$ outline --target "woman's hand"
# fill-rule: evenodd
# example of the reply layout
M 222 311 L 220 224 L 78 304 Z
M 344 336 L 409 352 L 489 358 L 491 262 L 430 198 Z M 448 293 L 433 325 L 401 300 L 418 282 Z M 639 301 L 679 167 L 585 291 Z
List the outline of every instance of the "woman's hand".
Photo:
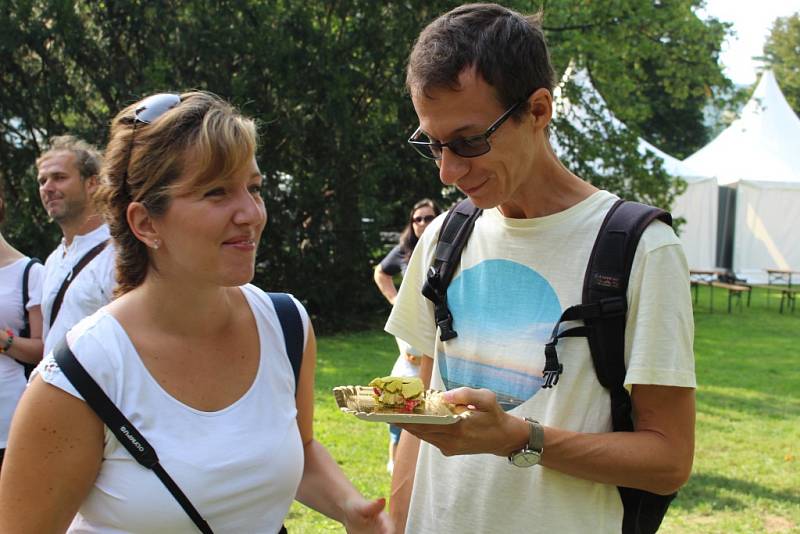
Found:
M 405 353 L 405 357 L 407 361 L 413 365 L 418 366 L 421 364 L 421 356 L 416 356 L 412 354 L 408 353 Z
M 362 498 L 348 500 L 345 506 L 345 515 L 344 526 L 349 534 L 371 533 L 382 534 L 394 534 L 395 530 L 391 521 L 388 515 L 384 510 L 386 502 L 384 498 L 369 501 Z

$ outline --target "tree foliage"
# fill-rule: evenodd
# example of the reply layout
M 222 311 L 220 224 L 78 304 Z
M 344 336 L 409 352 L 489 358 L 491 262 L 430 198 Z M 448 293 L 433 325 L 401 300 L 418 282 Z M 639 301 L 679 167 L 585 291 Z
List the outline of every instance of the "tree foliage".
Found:
M 23 251 L 45 257 L 60 235 L 41 208 L 35 183 L 35 161 L 48 137 L 69 132 L 103 146 L 112 114 L 136 99 L 154 92 L 203 88 L 224 96 L 260 122 L 259 164 L 267 178 L 264 191 L 270 218 L 259 252 L 256 283 L 266 288 L 293 291 L 328 328 L 352 325 L 357 318 L 385 313 L 379 293 L 371 285 L 371 265 L 383 250 L 378 231 L 402 227 L 410 205 L 420 197 L 453 198 L 453 191 L 442 191 L 435 168 L 404 145 L 417 121 L 404 87 L 404 65 L 413 40 L 425 24 L 459 2 L 437 0 L 390 2 L 367 0 L 223 0 L 107 0 L 74 3 L 65 0 L 0 0 L 0 174 L 11 208 L 4 232 Z M 555 126 L 560 143 L 568 149 L 567 164 L 600 186 L 633 198 L 668 207 L 679 184 L 635 149 L 636 133 L 679 153 L 692 149 L 703 135 L 697 117 L 707 86 L 725 85 L 715 61 L 724 30 L 718 23 L 701 21 L 692 13 L 697 1 L 563 0 L 510 3 L 522 12 L 542 9 L 555 65 L 561 71 L 573 58 L 586 66 L 617 114 L 633 127 L 631 133 L 610 128 L 604 137 Z M 584 162 L 602 159 L 605 173 Z
M 774 22 L 769 36 L 765 44 L 763 60 L 774 72 L 783 93 L 792 109 L 800 116 L 800 10 L 791 16 L 778 18 Z

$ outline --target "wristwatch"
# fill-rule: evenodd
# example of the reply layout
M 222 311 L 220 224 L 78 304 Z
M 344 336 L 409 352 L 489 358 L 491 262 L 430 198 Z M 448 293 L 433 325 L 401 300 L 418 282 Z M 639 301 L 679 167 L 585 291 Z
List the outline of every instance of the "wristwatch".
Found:
M 528 442 L 522 449 L 513 452 L 509 455 L 508 459 L 511 464 L 517 467 L 530 467 L 538 464 L 543 451 L 544 435 L 543 427 L 538 421 L 525 417 L 525 421 L 529 424 L 530 430 Z

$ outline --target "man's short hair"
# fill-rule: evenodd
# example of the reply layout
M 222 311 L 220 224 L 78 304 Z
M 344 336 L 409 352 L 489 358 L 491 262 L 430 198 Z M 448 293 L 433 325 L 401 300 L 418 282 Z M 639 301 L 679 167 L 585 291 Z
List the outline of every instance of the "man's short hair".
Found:
M 444 88 L 457 90 L 459 76 L 465 69 L 474 67 L 479 75 L 494 88 L 501 105 L 506 108 L 525 99 L 537 89 L 546 88 L 552 92 L 555 78 L 541 24 L 541 14 L 526 16 L 496 4 L 467 4 L 454 9 L 433 21 L 421 32 L 411 52 L 407 69 L 406 84 L 411 93 L 427 95 L 430 90 Z M 518 117 L 527 110 L 527 106 L 521 106 L 514 115 Z
M 90 177 L 98 174 L 102 161 L 102 157 L 100 151 L 93 145 L 72 135 L 63 135 L 50 138 L 47 149 L 36 161 L 37 166 L 47 156 L 55 152 L 64 151 L 68 151 L 74 154 L 77 168 L 83 180 Z

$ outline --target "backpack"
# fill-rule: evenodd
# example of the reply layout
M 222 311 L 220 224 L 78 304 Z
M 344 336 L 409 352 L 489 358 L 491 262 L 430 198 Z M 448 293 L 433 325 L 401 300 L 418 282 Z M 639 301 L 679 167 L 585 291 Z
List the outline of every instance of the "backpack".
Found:
M 137 462 L 146 468 L 151 469 L 177 501 L 200 531 L 205 534 L 213 534 L 212 530 L 188 498 L 161 465 L 155 450 L 135 426 L 131 424 L 84 368 L 73 354 L 67 343 L 66 336 L 59 341 L 54 350 L 54 357 L 64 375 L 81 395 L 89 406 L 98 416 Z M 304 333 L 301 316 L 291 297 L 284 293 L 267 293 L 272 301 L 283 333 L 285 346 L 295 379 L 295 396 L 298 390 L 300 369 L 302 365 Z M 278 534 L 285 533 L 286 529 L 283 525 Z
M 23 323 L 23 328 L 19 331 L 18 336 L 22 338 L 30 338 L 30 330 L 29 313 L 26 306 L 29 300 L 29 278 L 30 270 L 34 264 L 41 264 L 41 261 L 37 258 L 30 258 L 24 269 L 22 283 L 22 297 Z M 24 369 L 24 375 L 27 381 L 32 371 L 36 366 L 36 364 L 30 364 L 20 360 L 16 360 Z
M 557 322 L 545 347 L 544 388 L 550 388 L 556 385 L 564 367 L 559 361 L 556 347 L 559 339 L 566 337 L 587 337 L 594 367 L 598 380 L 610 393 L 613 431 L 633 431 L 630 396 L 624 386 L 625 369 L 624 354 L 625 323 L 627 308 L 626 292 L 634 256 L 640 238 L 646 227 L 657 218 L 671 226 L 671 215 L 664 210 L 634 202 L 619 200 L 610 209 L 601 226 L 591 252 L 585 274 L 581 304 L 568 307 Z M 421 293 L 434 303 L 434 314 L 442 342 L 457 337 L 452 315 L 447 306 L 447 288 L 460 261 L 462 251 L 473 229 L 476 220 L 483 212 L 466 198 L 449 211 L 441 227 L 432 265 Z M 622 529 L 623 534 L 645 534 L 657 531 L 669 505 L 677 493 L 665 496 L 627 487 L 618 487 L 624 510 Z M 585 324 L 560 331 L 562 322 L 581 320 Z

